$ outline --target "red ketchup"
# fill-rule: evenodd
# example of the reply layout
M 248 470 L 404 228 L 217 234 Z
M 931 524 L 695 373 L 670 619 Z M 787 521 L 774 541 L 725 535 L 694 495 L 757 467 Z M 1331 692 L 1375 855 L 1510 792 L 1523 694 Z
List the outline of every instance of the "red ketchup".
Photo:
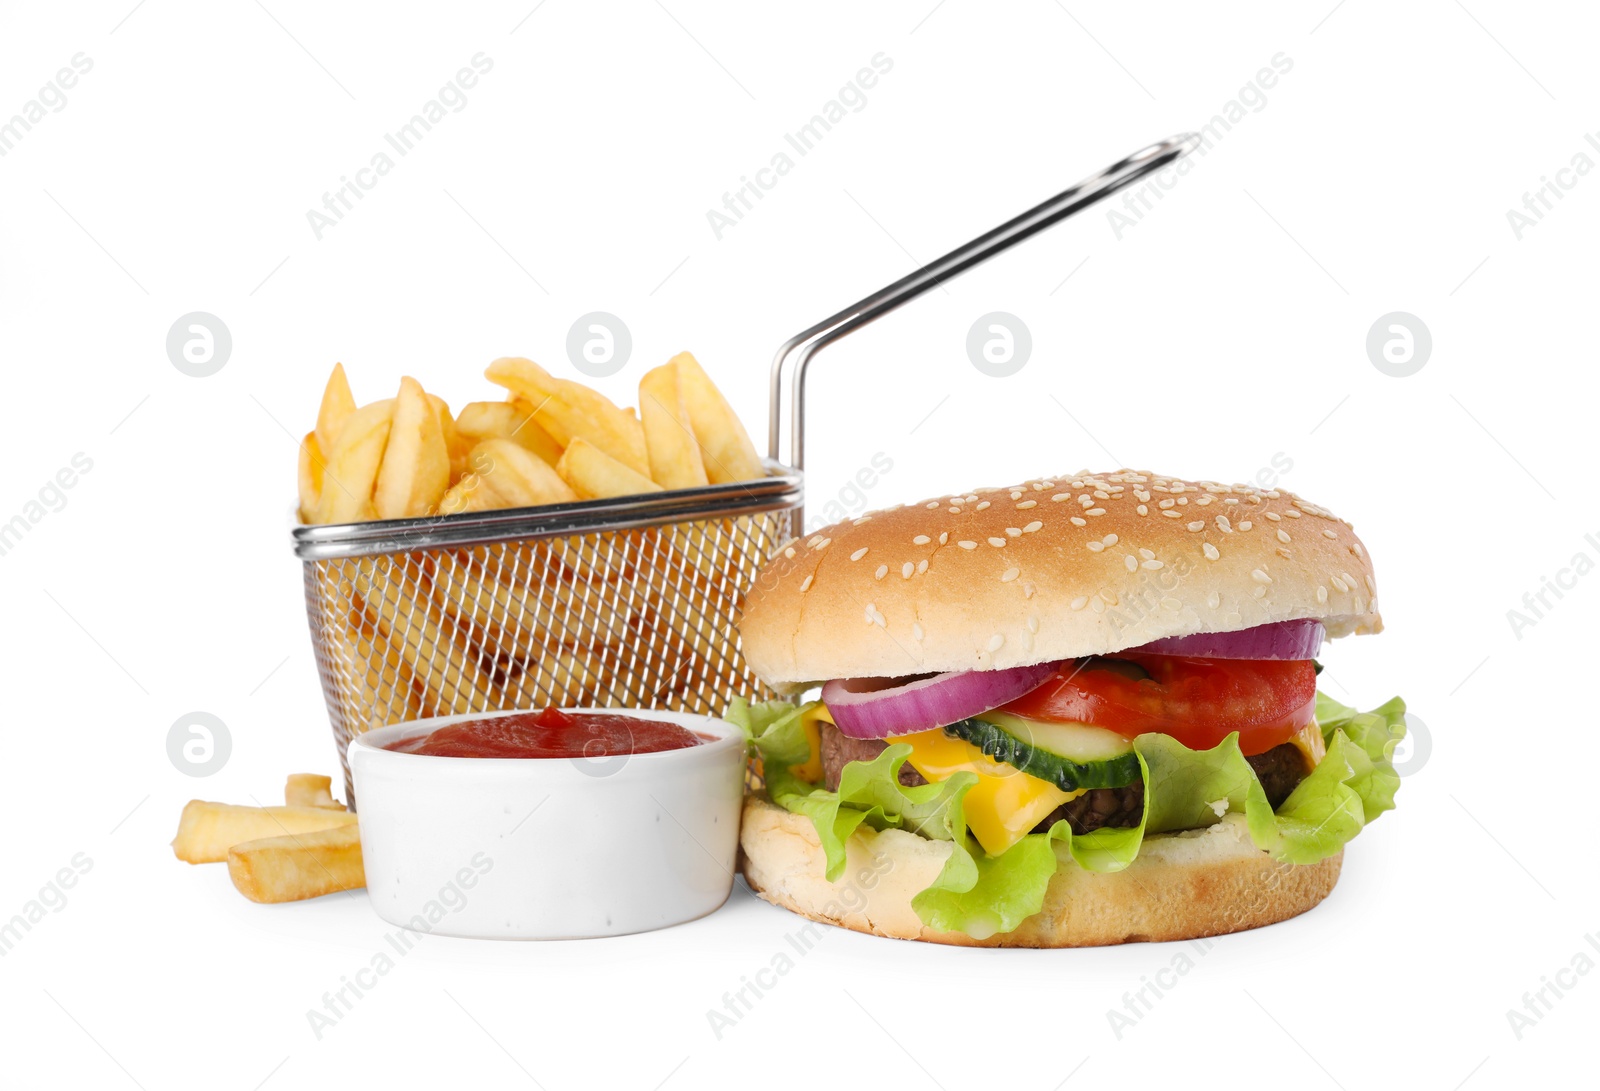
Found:
M 426 736 L 395 742 L 386 749 L 423 755 L 471 758 L 600 758 L 616 755 L 653 753 L 696 746 L 709 739 L 676 724 L 607 713 L 570 713 L 549 707 L 538 712 L 525 712 L 468 720 L 441 727 Z

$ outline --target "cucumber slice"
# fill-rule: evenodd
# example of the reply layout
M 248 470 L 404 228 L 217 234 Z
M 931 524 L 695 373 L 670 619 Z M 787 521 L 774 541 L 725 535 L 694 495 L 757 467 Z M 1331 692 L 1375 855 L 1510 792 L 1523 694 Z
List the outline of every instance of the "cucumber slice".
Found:
M 1122 787 L 1140 780 L 1139 764 L 1130 740 L 1108 730 L 1079 724 L 1063 724 L 1029 720 L 1003 713 L 991 712 L 944 727 L 945 733 L 969 742 L 990 757 L 1053 784 L 1064 791 Z

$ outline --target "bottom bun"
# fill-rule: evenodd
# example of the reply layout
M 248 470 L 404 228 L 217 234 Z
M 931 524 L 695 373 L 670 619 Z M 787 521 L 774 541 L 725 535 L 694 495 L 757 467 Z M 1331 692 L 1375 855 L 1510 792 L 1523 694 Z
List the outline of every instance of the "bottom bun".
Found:
M 1311 865 L 1282 865 L 1254 846 L 1241 815 L 1229 815 L 1206 829 L 1148 836 L 1131 866 L 1114 874 L 1091 873 L 1068 861 L 1051 878 L 1042 908 L 1013 931 L 985 937 L 931 930 L 911 907 L 913 897 L 933 883 L 952 850 L 952 844 L 893 829 L 877 832 L 863 826 L 847 841 L 847 864 L 837 883 L 824 879 L 824 854 L 810 819 L 778 808 L 761 793 L 746 799 L 740 838 L 742 870 L 749 885 L 767 901 L 813 920 L 886 937 L 970 946 L 1049 948 L 1192 939 L 1251 929 L 1295 917 L 1322 902 L 1338 880 L 1343 852 Z

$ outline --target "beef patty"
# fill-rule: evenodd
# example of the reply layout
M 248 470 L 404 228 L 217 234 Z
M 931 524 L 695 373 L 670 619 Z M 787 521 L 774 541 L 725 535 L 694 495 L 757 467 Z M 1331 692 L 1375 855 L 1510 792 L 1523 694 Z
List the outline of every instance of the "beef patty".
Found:
M 1035 832 L 1043 832 L 1057 821 L 1067 820 L 1076 834 L 1084 834 L 1103 827 L 1128 828 L 1138 825 L 1144 810 L 1144 787 L 1141 781 L 1119 788 L 1092 789 L 1060 806 L 1035 827 Z M 1308 773 L 1302 751 L 1286 742 L 1264 753 L 1246 757 L 1260 781 L 1271 806 L 1276 809 Z M 819 722 L 820 746 L 825 786 L 830 790 L 837 790 L 843 766 L 853 761 L 870 761 L 883 751 L 887 744 L 882 740 L 849 738 L 828 722 Z M 899 780 L 902 786 L 910 787 L 928 783 L 908 762 L 900 767 Z

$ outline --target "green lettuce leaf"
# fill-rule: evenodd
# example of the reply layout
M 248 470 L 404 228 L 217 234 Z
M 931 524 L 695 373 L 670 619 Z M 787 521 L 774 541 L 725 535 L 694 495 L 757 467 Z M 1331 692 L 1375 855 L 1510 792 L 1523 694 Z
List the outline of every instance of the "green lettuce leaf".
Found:
M 963 800 L 976 778 L 965 772 L 940 783 L 905 788 L 897 778 L 911 748 L 894 743 L 870 761 L 847 764 L 837 793 L 801 780 L 789 771 L 811 755 L 801 716 L 810 706 L 777 701 L 753 705 L 736 699 L 726 717 L 743 728 L 763 763 L 769 796 L 780 806 L 812 819 L 825 853 L 827 879 L 836 881 L 845 866 L 845 841 L 864 823 L 874 830 L 900 829 L 951 843 L 952 852 L 934 883 L 913 898 L 913 907 L 929 927 L 983 938 L 1012 930 L 1041 908 L 1048 884 L 1058 867 L 1073 865 L 1104 874 L 1122 870 L 1135 860 L 1145 834 L 1205 827 L 1230 812 L 1243 813 L 1254 844 L 1286 863 L 1310 864 L 1334 854 L 1380 813 L 1393 808 L 1399 778 L 1392 765 L 1393 750 L 1405 732 L 1403 703 L 1397 698 L 1369 712 L 1360 712 L 1318 694 L 1317 714 L 1328 754 L 1274 813 L 1234 734 L 1210 750 L 1194 751 L 1167 735 L 1142 735 L 1134 743 L 1146 787 L 1144 814 L 1138 827 L 1075 835 L 1063 820 L 1044 833 L 1029 834 L 1001 855 L 989 857 L 966 831 Z

